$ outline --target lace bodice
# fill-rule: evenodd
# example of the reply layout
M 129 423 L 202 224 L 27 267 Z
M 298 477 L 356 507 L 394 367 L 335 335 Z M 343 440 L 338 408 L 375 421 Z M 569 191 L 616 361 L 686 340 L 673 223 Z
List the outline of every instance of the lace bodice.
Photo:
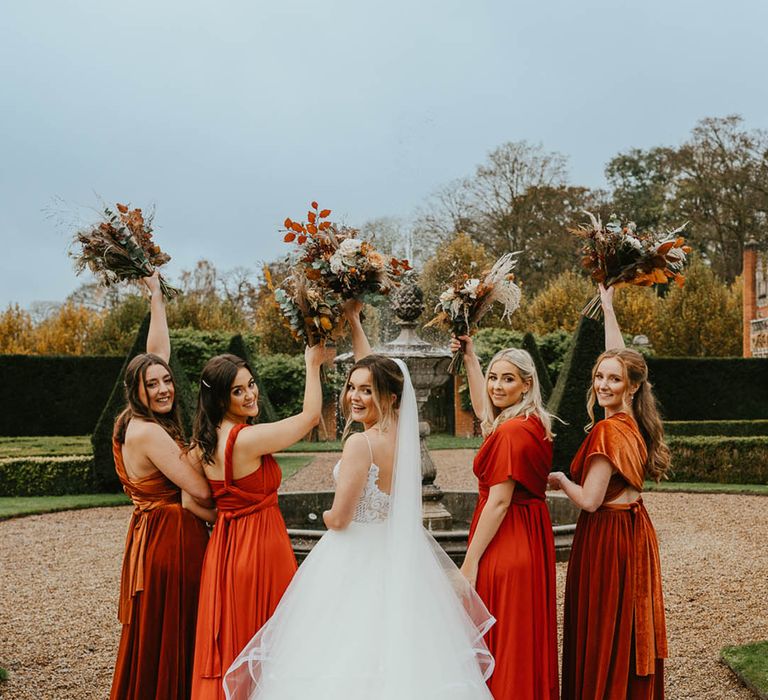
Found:
M 367 523 L 382 522 L 386 520 L 389 514 L 390 496 L 378 488 L 379 467 L 373 463 L 369 467 L 368 478 L 362 494 L 356 506 L 353 518 L 353 522 Z M 338 473 L 341 462 L 339 460 L 334 467 L 333 472 L 334 481 L 338 480 Z

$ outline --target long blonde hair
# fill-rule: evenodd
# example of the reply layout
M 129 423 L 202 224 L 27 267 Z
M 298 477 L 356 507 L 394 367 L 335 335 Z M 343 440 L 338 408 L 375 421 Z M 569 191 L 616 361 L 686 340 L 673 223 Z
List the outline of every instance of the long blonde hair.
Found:
M 623 366 L 625 383 L 637 385 L 637 389 L 630 399 L 632 412 L 648 449 L 648 457 L 645 465 L 646 473 L 657 482 L 665 477 L 670 468 L 671 460 L 670 451 L 664 440 L 664 429 L 657 402 L 652 390 L 652 385 L 648 380 L 648 368 L 644 358 L 639 352 L 626 348 L 606 350 L 599 356 L 592 370 L 592 380 L 587 395 L 587 411 L 590 421 L 584 430 L 589 430 L 595 425 L 594 408 L 597 399 L 594 387 L 597 369 L 604 359 L 615 358 Z
M 521 415 L 528 417 L 532 414 L 538 416 L 544 427 L 546 435 L 546 439 L 552 441 L 554 434 L 552 430 L 552 415 L 545 409 L 541 394 L 540 385 L 535 365 L 531 356 L 527 351 L 515 348 L 507 348 L 497 353 L 489 362 L 485 375 L 481 429 L 484 438 L 490 435 L 501 423 Z M 516 367 L 522 380 L 530 382 L 530 386 L 519 402 L 502 410 L 493 405 L 488 390 L 488 377 L 495 363 L 504 359 Z

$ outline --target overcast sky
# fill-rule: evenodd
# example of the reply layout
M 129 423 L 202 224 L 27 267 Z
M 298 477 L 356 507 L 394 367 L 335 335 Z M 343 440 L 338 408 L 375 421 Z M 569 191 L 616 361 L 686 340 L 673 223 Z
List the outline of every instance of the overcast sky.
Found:
M 765 0 L 539 0 L 389 0 L 375 3 L 364 0 L 218 0 L 49 1 L 1 0 L 0 13 L 0 309 L 11 302 L 60 301 L 80 284 L 66 255 L 69 230 L 46 215 L 58 197 L 66 203 L 64 221 L 79 209 L 85 221 L 98 198 L 156 207 L 157 242 L 175 258 L 167 269 L 171 278 L 205 257 L 222 270 L 276 258 L 286 249 L 277 230 L 285 216 L 300 217 L 313 198 L 353 225 L 380 216 L 410 217 L 438 187 L 468 174 L 500 143 L 524 139 L 569 156 L 571 183 L 604 187 L 603 167 L 612 156 L 629 148 L 679 144 L 701 117 L 741 113 L 749 128 L 768 128 L 768 98 L 766 89 L 768 4 Z

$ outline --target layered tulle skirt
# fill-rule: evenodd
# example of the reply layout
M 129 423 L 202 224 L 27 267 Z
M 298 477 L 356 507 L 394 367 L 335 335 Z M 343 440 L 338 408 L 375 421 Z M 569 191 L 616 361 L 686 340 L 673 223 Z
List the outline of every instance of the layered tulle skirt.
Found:
M 246 646 L 225 675 L 225 692 L 230 700 L 420 700 L 471 700 L 492 698 L 485 683 L 494 666 L 482 637 L 494 622 L 461 575 L 430 535 L 422 529 L 417 546 L 404 548 L 414 553 L 411 561 L 403 561 L 391 547 L 386 523 L 352 523 L 345 530 L 326 532 L 299 569 L 271 619 Z

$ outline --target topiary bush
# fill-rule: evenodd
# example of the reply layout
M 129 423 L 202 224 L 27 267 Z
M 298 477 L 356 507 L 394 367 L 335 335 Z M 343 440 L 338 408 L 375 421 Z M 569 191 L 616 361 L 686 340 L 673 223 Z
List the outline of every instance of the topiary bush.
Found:
M 85 456 L 60 456 L 58 457 L 32 457 L 0 459 L 0 496 L 9 497 L 62 495 L 92 493 L 96 488 L 92 458 Z
M 585 437 L 584 428 L 589 419 L 586 410 L 586 393 L 591 383 L 591 372 L 596 359 L 604 351 L 604 333 L 602 323 L 582 316 L 577 326 L 557 382 L 548 403 L 548 409 L 566 424 L 555 421 L 553 428 L 555 433 L 553 464 L 554 468 L 567 471 L 573 457 Z M 602 417 L 600 409 L 596 407 L 595 412 L 596 420 Z

